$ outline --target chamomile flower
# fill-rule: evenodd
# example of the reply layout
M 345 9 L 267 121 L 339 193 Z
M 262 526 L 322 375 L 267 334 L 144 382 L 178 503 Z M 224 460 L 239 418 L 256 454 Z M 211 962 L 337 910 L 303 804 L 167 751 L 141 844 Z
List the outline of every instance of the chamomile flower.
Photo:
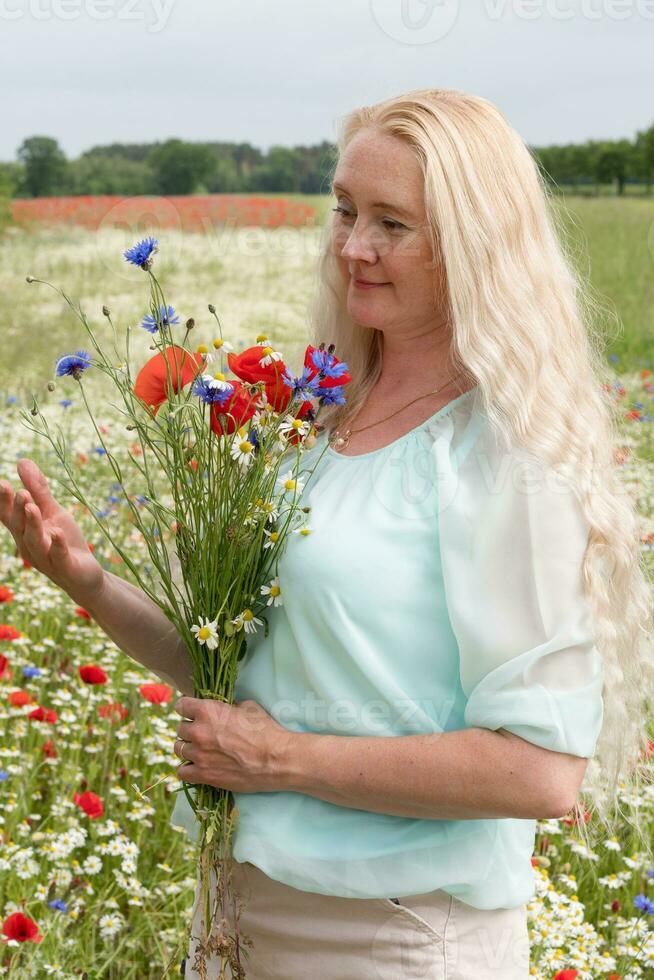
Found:
M 303 536 L 307 536 L 312 533 L 312 529 L 307 525 L 305 525 L 298 528 L 293 529 L 292 533 L 297 534 Z
M 242 629 L 247 633 L 252 633 L 256 632 L 257 625 L 263 625 L 263 621 L 259 618 L 255 617 L 251 609 L 247 608 L 232 621 L 232 623 L 237 630 Z
M 263 585 L 260 590 L 262 595 L 268 596 L 267 605 L 279 606 L 283 605 L 283 601 L 281 593 L 281 588 L 279 583 L 279 579 L 276 575 L 268 585 Z
M 278 531 L 269 531 L 264 528 L 264 534 L 267 538 L 263 545 L 263 549 L 269 549 L 274 547 L 279 539 L 280 535 Z
M 221 338 L 217 338 L 213 340 L 213 347 L 217 350 L 227 352 L 233 352 L 234 349 L 232 344 L 226 341 Z
M 208 379 L 210 386 L 222 391 L 226 390 L 233 391 L 233 384 L 227 381 L 223 372 L 218 371 L 212 375 L 205 375 Z
M 266 346 L 262 348 L 262 356 L 259 361 L 259 365 L 262 367 L 267 367 L 273 364 L 274 361 L 282 361 L 282 355 L 279 351 L 275 351 L 271 346 Z
M 304 481 L 300 478 L 294 477 L 292 470 L 288 470 L 287 472 L 278 478 L 278 486 L 281 492 L 286 493 L 301 492 L 304 486 Z
M 309 431 L 311 427 L 311 423 L 307 421 L 288 414 L 281 423 L 279 427 L 279 431 L 287 436 L 296 433 L 304 437 Z
M 217 620 L 211 621 L 207 618 L 200 617 L 199 625 L 192 625 L 191 630 L 199 643 L 206 646 L 211 650 L 215 649 L 218 645 L 218 633 Z
M 236 435 L 232 442 L 230 453 L 232 458 L 238 462 L 241 466 L 246 467 L 252 463 L 255 457 L 255 445 L 247 433 L 244 427 L 240 427 L 237 431 Z

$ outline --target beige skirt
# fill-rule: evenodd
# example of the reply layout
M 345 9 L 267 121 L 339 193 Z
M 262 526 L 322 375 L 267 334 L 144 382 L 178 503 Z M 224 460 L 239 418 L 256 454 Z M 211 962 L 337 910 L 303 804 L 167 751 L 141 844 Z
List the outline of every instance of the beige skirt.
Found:
M 232 862 L 232 883 L 243 902 L 238 929 L 254 943 L 242 959 L 247 980 L 440 980 L 529 980 L 529 942 L 526 905 L 509 909 L 479 910 L 442 891 L 384 899 L 352 899 L 303 891 L 274 880 L 250 862 Z M 194 969 L 201 917 L 197 884 L 190 946 L 181 970 L 185 980 L 218 980 L 220 973 L 219 960 L 213 953 L 207 963 L 207 973 Z M 225 977 L 233 977 L 229 967 Z

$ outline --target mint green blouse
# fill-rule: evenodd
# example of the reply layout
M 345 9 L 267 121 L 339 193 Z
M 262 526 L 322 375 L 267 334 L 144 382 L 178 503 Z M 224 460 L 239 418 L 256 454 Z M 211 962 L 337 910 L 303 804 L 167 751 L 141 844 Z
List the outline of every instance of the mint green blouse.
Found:
M 524 452 L 498 444 L 480 404 L 479 388 L 473 388 L 385 447 L 355 456 L 342 456 L 327 445 L 324 431 L 301 460 L 306 475 L 301 504 L 310 507 L 308 536 L 291 534 L 278 569 L 284 605 L 269 607 L 269 634 L 253 633 L 238 671 L 235 700 L 255 699 L 283 726 L 294 731 L 384 737 L 456 731 L 469 727 L 505 729 L 543 748 L 589 758 L 593 756 L 603 720 L 603 665 L 594 641 L 589 608 L 582 592 L 581 564 L 590 531 L 570 484 Z M 252 862 L 272 878 L 301 890 L 355 898 L 384 898 L 442 890 L 479 909 L 521 906 L 536 894 L 532 865 L 536 821 L 527 819 L 420 819 L 355 809 L 296 792 L 234 793 L 240 816 L 232 845 L 235 860 Z M 171 819 L 197 838 L 192 811 L 180 792 Z

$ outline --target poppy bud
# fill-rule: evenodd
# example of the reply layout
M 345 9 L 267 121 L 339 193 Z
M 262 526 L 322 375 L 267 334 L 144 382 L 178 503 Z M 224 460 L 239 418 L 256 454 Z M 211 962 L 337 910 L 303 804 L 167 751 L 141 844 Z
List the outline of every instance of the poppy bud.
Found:
M 211 314 L 215 314 L 216 312 L 215 306 L 214 305 L 210 303 L 209 305 L 208 303 L 208 310 Z
M 52 392 L 54 391 L 56 387 L 55 383 L 51 381 L 51 382 L 48 383 L 47 387 L 48 391 Z
M 102 312 L 105 317 L 109 317 L 111 315 L 110 312 L 109 308 L 105 305 L 103 305 L 102 308 Z
M 187 330 L 188 330 L 192 329 L 195 325 L 195 321 L 193 317 L 187 319 L 185 326 Z
M 35 281 L 34 277 L 30 275 L 26 276 L 26 281 L 27 283 L 31 283 Z

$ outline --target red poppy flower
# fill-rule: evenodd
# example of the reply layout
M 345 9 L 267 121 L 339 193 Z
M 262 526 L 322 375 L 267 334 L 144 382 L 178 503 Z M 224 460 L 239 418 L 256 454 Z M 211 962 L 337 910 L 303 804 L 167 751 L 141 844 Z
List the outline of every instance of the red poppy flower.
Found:
M 42 746 L 42 751 L 46 756 L 54 758 L 58 756 L 54 746 L 52 739 L 48 739 Z
M 11 589 L 7 587 L 0 586 L 0 603 L 8 603 L 14 600 L 15 596 Z
M 76 792 L 73 797 L 74 802 L 88 815 L 90 819 L 97 819 L 103 816 L 104 811 L 102 799 L 96 794 L 90 791 L 86 791 L 80 794 Z
M 352 376 L 345 370 L 339 377 L 325 377 L 320 380 L 318 387 L 323 388 L 332 387 L 348 383 L 352 380 Z M 308 344 L 305 353 L 304 366 L 309 369 L 309 378 L 312 379 L 316 377 L 319 372 L 312 359 L 313 352 L 320 349 Z M 330 362 L 332 366 L 344 363 L 333 354 L 330 354 Z
M 577 980 L 579 974 L 577 970 L 573 969 L 565 969 L 567 970 L 560 971 L 555 974 L 553 980 Z
M 173 693 L 172 689 L 169 685 L 161 683 L 147 683 L 140 685 L 139 690 L 143 697 L 152 703 L 168 703 L 172 698 Z
M 39 721 L 43 721 L 54 724 L 58 719 L 58 715 L 54 709 L 45 709 L 41 706 L 39 706 L 27 714 L 28 718 Z
M 283 359 L 271 359 L 267 365 L 262 365 L 261 361 L 274 351 L 273 347 L 266 344 L 257 344 L 237 354 L 231 352 L 227 354 L 227 359 L 230 370 L 241 380 L 251 383 L 261 381 L 274 384 L 275 380 L 283 375 L 286 370 L 286 366 Z
M 79 454 L 78 452 L 78 459 L 80 463 L 84 464 L 88 462 L 88 456 L 84 453 L 80 452 Z
M 39 932 L 39 928 L 36 922 L 28 916 L 21 912 L 15 912 L 4 920 L 2 928 L 4 942 L 11 940 L 22 942 L 30 941 L 40 943 L 44 938 Z
M 22 636 L 22 634 L 10 625 L 0 624 L 0 641 L 12 641 Z
M 4 677 L 6 672 L 8 679 L 11 675 L 11 671 L 9 668 L 9 662 L 5 655 L 0 654 L 0 679 Z
M 118 702 L 110 703 L 98 706 L 98 715 L 103 718 L 109 718 L 113 721 L 113 715 L 116 715 L 122 719 L 128 716 L 128 709 Z
M 229 434 L 233 433 L 252 417 L 257 409 L 256 404 L 259 400 L 258 393 L 247 391 L 240 382 L 231 382 L 235 389 L 230 398 L 221 405 L 214 402 L 211 406 L 210 424 L 213 431 L 218 435 L 225 435 L 225 429 L 220 419 L 220 415 L 226 416 L 226 433 Z
M 147 406 L 151 406 L 155 415 L 167 398 L 167 363 L 169 367 L 172 388 L 176 392 L 192 381 L 202 371 L 204 360 L 201 354 L 185 352 L 180 346 L 174 345 L 166 348 L 165 352 L 159 352 L 146 363 L 137 376 L 134 387 L 134 394 Z
M 32 696 L 26 691 L 20 689 L 9 694 L 8 700 L 11 705 L 16 707 L 25 705 L 32 701 Z
M 79 616 L 88 620 L 91 618 L 87 610 L 82 607 L 75 607 L 75 614 Z
M 85 665 L 78 668 L 79 674 L 83 682 L 92 685 L 98 685 L 105 684 L 108 680 L 108 676 L 102 668 L 96 665 Z

